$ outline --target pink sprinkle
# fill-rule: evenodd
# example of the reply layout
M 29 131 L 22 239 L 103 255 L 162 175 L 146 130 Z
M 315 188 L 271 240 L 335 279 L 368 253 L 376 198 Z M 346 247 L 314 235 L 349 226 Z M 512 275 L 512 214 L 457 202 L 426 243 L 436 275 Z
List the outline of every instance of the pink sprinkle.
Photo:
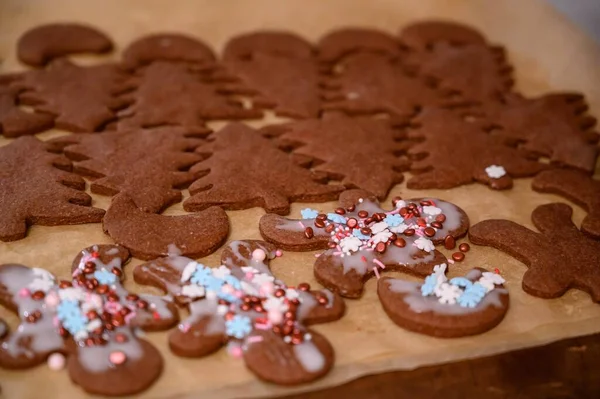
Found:
M 321 257 L 319 256 L 322 254 L 317 254 L 313 255 L 315 256 L 315 258 Z
M 447 259 L 448 263 L 453 264 L 455 263 L 453 259 Z
M 365 256 L 363 256 L 365 255 L 361 256 L 361 260 L 366 263 L 367 263 L 367 260 Z
M 109 354 L 109 361 L 113 364 L 118 365 L 123 364 L 126 360 L 126 356 L 124 352 L 120 351 L 116 351 Z
M 377 267 L 373 267 L 373 270 L 375 274 L 377 279 L 380 279 L 380 275 L 378 271 Z
M 65 356 L 60 353 L 52 353 L 48 358 L 47 363 L 49 368 L 53 371 L 58 371 L 63 369 L 65 365 Z
M 255 249 L 252 253 L 252 258 L 257 261 L 260 262 L 261 262 L 266 258 L 266 254 L 265 251 L 259 248 L 257 249 Z
M 281 250 L 277 249 L 275 253 L 276 257 L 281 257 L 283 254 Z
M 133 311 L 129 313 L 124 317 L 125 324 L 129 324 L 133 318 L 135 318 L 136 314 L 137 313 Z M 154 312 L 153 315 L 154 319 L 159 319 L 160 317 L 157 312 Z M 154 317 L 154 313 L 158 315 L 158 318 Z
M 250 343 L 254 343 L 263 341 L 263 337 L 261 336 L 251 336 L 246 339 L 246 342 Z
M 255 326 L 257 329 L 262 330 L 267 330 L 271 328 L 272 327 L 268 324 L 262 323 L 256 323 Z
M 152 314 L 154 320 L 159 320 L 161 318 L 159 313 L 155 311 Z
M 421 230 L 417 230 L 416 229 L 415 234 L 421 237 L 425 236 L 424 235 L 424 234 Z
M 245 278 L 249 280 L 253 280 L 252 279 L 254 275 L 252 272 L 248 272 L 245 274 Z
M 28 297 L 30 295 L 30 291 L 26 288 L 22 288 L 19 292 L 19 296 L 24 297 Z
M 500 272 L 498 268 L 495 268 L 494 271 L 495 274 L 500 274 Z
M 237 346 L 235 347 L 231 347 L 230 350 L 230 354 L 234 357 L 238 358 L 242 357 L 242 351 L 241 347 Z
M 333 255 L 336 256 L 342 255 L 342 252 L 340 251 L 335 251 L 334 250 Z
M 303 221 L 298 221 L 298 222 L 303 229 L 307 228 L 306 227 L 302 222 Z
M 184 333 L 188 332 L 191 326 L 189 325 L 191 324 L 180 324 L 178 329 Z
M 379 260 L 377 259 L 373 259 L 373 263 L 374 263 L 378 266 L 383 269 L 385 269 L 385 265 Z

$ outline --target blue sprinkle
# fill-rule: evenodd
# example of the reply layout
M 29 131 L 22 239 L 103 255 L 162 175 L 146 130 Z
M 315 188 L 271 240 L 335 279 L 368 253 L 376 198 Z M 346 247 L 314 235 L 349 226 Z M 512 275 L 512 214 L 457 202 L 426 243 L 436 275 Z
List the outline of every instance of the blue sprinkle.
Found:
M 335 223 L 341 224 L 345 224 L 346 222 L 346 218 L 343 216 L 336 213 L 328 213 L 327 215 L 327 219 Z
M 353 237 L 354 236 L 362 240 L 366 240 L 370 238 L 369 236 L 361 233 L 360 231 L 361 230 L 356 228 L 352 230 Z
M 384 220 L 387 225 L 388 223 L 388 226 L 394 227 L 398 226 L 403 223 L 403 218 L 400 216 L 396 214 L 390 214 L 392 215 L 387 215 Z
M 203 284 L 206 290 L 211 291 L 217 292 L 218 293 L 220 292 L 223 285 L 224 285 L 225 281 L 215 277 L 211 275 L 211 278 L 206 280 Z
M 460 306 L 465 307 L 473 308 L 477 306 L 486 295 L 487 291 L 482 285 L 478 283 L 474 283 L 465 290 L 457 300 L 457 302 Z
M 304 208 L 306 209 L 301 210 L 301 217 L 304 219 L 314 219 L 318 216 L 319 212 L 317 210 L 309 208 Z
M 463 288 L 467 288 L 472 286 L 473 284 L 471 281 L 463 277 L 455 277 L 450 280 L 450 284 Z
M 111 285 L 115 284 L 117 280 L 116 275 L 115 275 L 111 272 L 110 272 L 105 269 L 101 269 L 103 270 L 97 270 L 94 272 L 94 276 L 99 283 L 103 285 Z
M 62 321 L 63 327 L 73 335 L 74 335 L 80 331 L 84 330 L 89 319 L 80 313 L 77 315 L 70 315 L 69 317 Z
M 204 286 L 209 280 L 213 278 L 212 272 L 211 269 L 201 264 L 198 264 L 196 269 L 192 275 L 191 279 L 191 282 L 195 284 Z
M 232 319 L 226 321 L 226 331 L 227 335 L 232 336 L 238 339 L 242 339 L 251 332 L 252 328 L 251 321 L 249 317 L 239 315 L 235 315 Z
M 57 308 L 57 316 L 60 321 L 65 320 L 74 315 L 78 315 L 81 313 L 78 301 L 74 300 L 65 300 L 60 302 Z
M 426 277 L 424 282 L 421 286 L 421 292 L 423 296 L 428 296 L 433 294 L 436 286 L 438 278 L 437 274 L 432 274 Z
M 239 279 L 232 275 L 226 275 L 224 279 L 225 283 L 226 283 L 232 286 L 237 290 L 240 290 L 241 288 L 241 283 Z

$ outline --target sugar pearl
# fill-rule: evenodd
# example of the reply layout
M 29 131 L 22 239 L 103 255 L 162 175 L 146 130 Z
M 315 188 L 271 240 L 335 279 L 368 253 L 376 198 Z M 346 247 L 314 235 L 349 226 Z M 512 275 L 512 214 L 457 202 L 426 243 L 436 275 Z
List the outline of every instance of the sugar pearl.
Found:
M 118 351 L 116 351 L 109 354 L 109 360 L 112 364 L 117 365 L 123 364 L 126 360 L 126 356 L 124 352 Z
M 266 254 L 264 250 L 260 249 L 255 249 L 252 253 L 252 258 L 257 261 L 262 261 L 266 258 Z
M 47 360 L 47 364 L 50 369 L 54 371 L 58 371 L 63 369 L 65 366 L 65 357 L 60 353 L 54 353 L 49 356 Z

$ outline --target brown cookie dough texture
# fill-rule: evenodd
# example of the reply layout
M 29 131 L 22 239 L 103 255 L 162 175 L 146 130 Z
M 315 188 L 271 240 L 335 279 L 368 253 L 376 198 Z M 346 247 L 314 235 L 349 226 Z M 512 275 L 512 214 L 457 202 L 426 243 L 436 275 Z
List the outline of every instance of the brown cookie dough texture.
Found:
M 476 224 L 469 230 L 469 240 L 475 244 L 494 247 L 524 263 L 529 268 L 523 276 L 522 287 L 528 294 L 543 298 L 554 298 L 562 296 L 566 291 L 572 288 L 588 292 L 594 302 L 600 302 L 600 241 L 596 241 L 580 231 L 571 221 L 572 207 L 561 203 L 552 203 L 539 206 L 532 212 L 532 221 L 539 233 L 507 220 L 487 220 Z
M 21 36 L 17 44 L 17 56 L 20 61 L 30 66 L 39 67 L 46 65 L 51 60 L 72 54 L 85 53 L 104 53 L 112 50 L 113 45 L 111 40 L 105 34 L 93 27 L 76 23 L 61 23 L 59 24 L 50 24 L 38 26 L 27 31 Z
M 176 355 L 186 357 L 204 357 L 220 349 L 226 344 L 230 352 L 241 356 L 249 370 L 261 379 L 281 385 L 293 385 L 312 381 L 325 375 L 333 366 L 334 356 L 331 344 L 321 335 L 307 328 L 308 325 L 336 320 L 343 315 L 345 307 L 340 297 L 326 290 L 310 291 L 308 284 L 299 284 L 296 288 L 288 287 L 271 274 L 269 263 L 276 255 L 275 246 L 261 241 L 244 240 L 231 242 L 222 253 L 220 267 L 211 269 L 188 258 L 177 256 L 162 258 L 137 266 L 133 273 L 136 282 L 161 288 L 173 296 L 176 303 L 187 306 L 191 315 L 169 334 L 169 346 Z M 248 323 L 242 331 L 232 328 L 228 322 L 244 317 Z M 278 313 L 284 311 L 282 307 L 273 307 L 274 303 L 285 305 L 284 319 L 277 320 Z M 227 296 L 233 288 L 242 295 Z M 221 284 L 214 284 L 221 279 L 225 279 Z
M 409 139 L 421 140 L 407 151 L 415 159 L 410 167 L 414 175 L 406 185 L 412 189 L 428 189 L 433 188 L 446 189 L 474 182 L 478 182 L 488 185 L 494 189 L 503 189 L 512 188 L 512 178 L 532 176 L 545 169 L 546 165 L 529 159 L 526 152 L 506 145 L 501 138 L 487 132 L 479 122 L 466 120 L 459 113 L 437 108 L 426 108 L 412 122 L 416 128 L 408 131 Z M 503 176 L 490 175 L 486 170 L 489 166 L 501 166 L 506 171 Z
M 402 182 L 403 178 L 401 171 L 409 169 L 408 159 L 399 157 L 410 146 L 405 133 L 393 128 L 389 121 L 363 117 L 349 117 L 342 114 L 326 113 L 322 118 L 306 120 L 279 125 L 267 126 L 260 131 L 267 136 L 276 136 L 280 146 L 285 149 L 293 148 L 293 154 L 304 160 L 306 165 L 310 165 L 313 171 L 331 180 L 338 180 L 347 188 L 360 188 L 375 194 L 380 199 L 384 199 L 394 185 Z
M 394 37 L 385 32 L 374 29 L 358 28 L 345 28 L 330 32 L 319 40 L 318 45 L 318 57 L 320 62 L 325 64 L 332 65 L 350 54 L 358 52 L 368 52 L 377 53 L 385 55 L 395 56 L 399 54 L 400 50 L 399 44 Z
M 457 303 L 441 303 L 437 296 L 424 296 L 421 291 L 421 283 L 385 277 L 378 281 L 378 295 L 384 310 L 391 320 L 402 328 L 422 334 L 443 338 L 459 337 L 480 334 L 493 328 L 502 321 L 509 308 L 509 295 L 503 284 L 498 285 L 486 294 L 475 307 L 464 307 Z M 475 268 L 468 272 L 464 277 L 473 283 L 480 279 L 485 269 Z
M 486 40 L 481 33 L 470 27 L 456 22 L 440 20 L 429 20 L 413 23 L 403 28 L 400 33 L 400 39 L 402 43 L 412 49 L 419 50 L 424 50 L 436 43 L 443 42 L 458 46 L 471 44 L 480 45 L 486 45 Z
M 225 209 L 244 209 L 259 206 L 270 212 L 281 214 L 289 213 L 290 202 L 296 201 L 309 202 L 325 202 L 336 198 L 343 187 L 319 183 L 315 175 L 308 170 L 297 165 L 289 155 L 282 151 L 252 128 L 240 123 L 231 123 L 208 138 L 209 144 L 198 148 L 197 152 L 208 158 L 190 168 L 190 172 L 202 176 L 188 187 L 192 196 L 183 203 L 186 211 L 198 211 L 217 204 Z
M 318 65 L 311 45 L 303 39 L 290 33 L 265 31 L 238 36 L 230 39 L 224 50 L 222 62 L 230 76 L 224 76 L 221 90 L 225 92 L 251 96 L 254 106 L 261 108 L 273 108 L 276 115 L 298 118 L 308 118 L 318 116 L 320 108 Z
M 0 347 L 0 367 L 11 369 L 30 368 L 43 362 L 50 356 L 67 356 L 66 367 L 72 381 L 89 393 L 112 396 L 130 395 L 147 389 L 161 374 L 163 363 L 162 357 L 155 347 L 146 341 L 138 338 L 134 331 L 135 327 L 150 330 L 171 328 L 178 320 L 176 309 L 172 303 L 151 295 L 137 295 L 129 293 L 121 284 L 123 264 L 129 260 L 129 254 L 126 249 L 113 245 L 99 245 L 84 249 L 76 258 L 73 265 L 73 280 L 60 282 L 48 271 L 14 264 L 0 265 L 0 303 L 18 314 L 21 323 L 18 328 L 3 338 Z M 69 318 L 81 319 L 85 313 L 84 326 L 75 325 Z M 67 300 L 76 306 L 67 312 L 62 306 Z M 106 279 L 112 280 L 108 285 Z
M 19 107 L 18 98 L 18 90 L 12 88 L 6 83 L 0 83 L 0 132 L 7 138 L 13 138 L 25 135 L 30 135 L 38 133 L 53 127 L 54 123 L 54 118 L 52 115 L 38 112 L 28 112 Z
M 259 226 L 262 237 L 286 250 L 301 251 L 327 249 L 317 259 L 314 266 L 315 277 L 321 284 L 345 297 L 356 298 L 361 296 L 364 284 L 369 279 L 385 271 L 399 270 L 419 276 L 425 276 L 431 273 L 434 266 L 447 261 L 443 254 L 434 249 L 434 245 L 443 243 L 446 236 L 460 238 L 466 234 L 469 224 L 469 219 L 463 210 L 453 204 L 441 200 L 428 198 L 399 201 L 400 207 L 390 211 L 383 210 L 375 197 L 362 190 L 349 190 L 340 195 L 340 208 L 336 209 L 335 214 L 322 214 L 314 218 L 296 220 L 268 214 L 261 218 Z M 427 227 L 434 234 L 428 237 L 422 233 Z
M 593 238 L 600 239 L 600 181 L 592 178 L 578 171 L 565 169 L 556 169 L 540 173 L 534 180 L 531 187 L 536 191 L 557 194 L 562 196 L 572 201 L 586 210 L 588 214 L 584 219 L 581 225 L 581 231 Z
M 84 192 L 85 182 L 82 178 L 70 172 L 73 167 L 66 157 L 47 152 L 44 143 L 33 137 L 19 137 L 11 143 L 0 148 L 0 241 L 14 241 L 25 237 L 28 226 L 33 224 L 50 226 L 101 222 L 105 210 L 91 207 L 92 198 Z

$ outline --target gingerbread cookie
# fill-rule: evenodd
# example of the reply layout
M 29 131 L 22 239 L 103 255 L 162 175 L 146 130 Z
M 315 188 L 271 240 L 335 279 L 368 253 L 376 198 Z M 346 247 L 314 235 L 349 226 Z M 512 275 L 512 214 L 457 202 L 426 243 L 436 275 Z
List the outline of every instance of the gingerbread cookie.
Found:
M 76 257 L 72 281 L 59 280 L 46 270 L 13 264 L 0 265 L 0 303 L 16 312 L 22 321 L 19 327 L 5 338 L 0 346 L 0 366 L 13 369 L 32 367 L 47 360 L 50 368 L 56 370 L 66 367 L 72 380 L 90 393 L 112 396 L 133 394 L 148 388 L 161 374 L 163 361 L 160 353 L 148 342 L 138 338 L 134 331 L 134 326 L 146 329 L 169 328 L 178 321 L 176 309 L 172 303 L 155 296 L 131 294 L 121 286 L 122 266 L 129 258 L 128 252 L 121 247 L 113 245 L 101 245 L 85 249 Z
M 252 102 L 256 107 L 265 108 L 274 108 L 275 114 L 295 118 L 307 118 L 319 116 L 320 104 L 318 68 L 311 44 L 296 36 L 288 33 L 276 32 L 261 32 L 235 37 L 229 41 L 224 51 L 223 62 L 229 73 L 235 77 L 232 82 L 223 82 L 221 90 L 228 93 L 245 94 L 253 96 Z
M 62 23 L 58 24 L 49 24 L 38 26 L 27 31 L 20 37 L 17 46 L 17 56 L 20 61 L 28 65 L 38 67 L 43 66 L 53 59 L 62 57 L 68 55 L 82 53 L 104 53 L 112 50 L 113 45 L 111 40 L 105 34 L 93 27 L 76 23 Z
M 444 42 L 456 46 L 475 44 L 476 45 L 486 45 L 486 39 L 477 31 L 471 27 L 454 22 L 439 20 L 428 20 L 411 24 L 403 28 L 400 33 L 400 39 L 403 44 L 412 49 L 421 51 L 431 47 L 434 44 Z
M 600 181 L 593 179 L 585 174 L 575 170 L 561 169 L 555 169 L 541 173 L 533 180 L 532 187 L 535 191 L 551 193 L 560 195 L 583 207 L 588 213 L 581 225 L 581 231 L 596 239 L 600 239 Z
M 98 194 L 111 196 L 121 192 L 126 192 L 139 208 L 146 212 L 157 213 L 182 199 L 181 188 L 192 182 L 196 176 L 187 170 L 191 166 L 203 158 L 192 151 L 205 142 L 201 138 L 208 134 L 208 130 L 190 130 L 172 127 L 163 127 L 154 129 L 107 132 L 100 134 L 83 134 L 64 136 L 48 141 L 49 149 L 55 152 L 62 152 L 73 161 L 74 172 L 93 179 L 91 191 Z
M 505 281 L 499 274 L 488 272 L 484 269 L 478 268 L 472 269 L 463 277 L 447 278 L 445 274 L 447 265 L 442 264 L 435 267 L 434 272 L 425 279 L 424 284 L 386 277 L 378 280 L 378 295 L 385 311 L 395 324 L 408 330 L 431 336 L 447 338 L 480 334 L 493 328 L 501 322 L 509 307 L 509 295 L 504 286 Z
M 13 138 L 24 135 L 31 135 L 52 128 L 54 123 L 54 118 L 49 114 L 34 112 L 27 112 L 18 106 L 18 99 L 17 90 L 11 88 L 6 85 L 0 85 L 0 131 L 6 138 Z
M 535 232 L 509 220 L 487 220 L 476 224 L 469 230 L 469 240 L 475 244 L 494 247 L 512 256 L 529 267 L 522 280 L 523 289 L 529 294 L 543 298 L 554 298 L 562 296 L 568 289 L 575 288 L 588 292 L 594 302 L 600 302 L 600 242 L 592 239 L 578 230 L 571 220 L 572 208 L 566 204 L 552 203 L 539 206 L 532 212 L 532 222 L 540 232 Z
M 136 267 L 133 274 L 137 283 L 157 286 L 172 295 L 176 302 L 189 307 L 190 315 L 169 335 L 169 346 L 176 355 L 187 357 L 203 357 L 216 351 L 226 344 L 230 353 L 243 358 L 246 365 L 257 377 L 276 384 L 289 385 L 310 382 L 324 375 L 331 369 L 334 359 L 333 349 L 325 337 L 306 327 L 311 324 L 338 320 L 344 314 L 344 304 L 340 297 L 327 290 L 311 291 L 309 285 L 304 283 L 292 288 L 275 278 L 270 271 L 268 262 L 277 255 L 274 246 L 261 241 L 233 241 L 223 250 L 220 267 L 211 268 L 185 257 L 173 256 L 156 260 Z
M 293 154 L 305 158 L 313 164 L 313 171 L 332 180 L 339 180 L 347 188 L 361 188 L 374 194 L 381 199 L 385 198 L 393 186 L 403 180 L 401 171 L 409 169 L 408 160 L 398 155 L 405 152 L 409 144 L 404 133 L 393 129 L 389 121 L 370 118 L 353 118 L 339 114 L 327 113 L 321 118 L 294 122 L 281 125 L 268 126 L 261 130 L 265 135 L 277 135 L 281 146 L 294 148 Z
M 48 113 L 55 116 L 55 124 L 57 128 L 77 132 L 92 132 L 100 129 L 107 123 L 116 118 L 116 111 L 127 104 L 117 97 L 120 91 L 127 90 L 123 85 L 125 76 L 116 65 L 107 64 L 88 67 L 77 66 L 64 59 L 59 59 L 50 63 L 45 69 L 29 71 L 23 74 L 21 78 L 11 85 L 18 90 L 26 90 L 18 95 L 20 100 L 23 104 L 31 105 L 36 112 Z
M 481 124 L 465 120 L 457 113 L 445 109 L 429 108 L 421 112 L 412 122 L 418 127 L 408 132 L 409 137 L 420 141 L 407 151 L 415 158 L 410 168 L 414 175 L 406 185 L 412 189 L 428 189 L 433 188 L 446 189 L 474 182 L 478 182 L 489 185 L 492 189 L 506 189 L 512 187 L 512 178 L 532 176 L 546 168 L 546 165 L 527 159 L 526 153 L 506 145 L 497 137 L 486 132 Z
M 446 262 L 446 257 L 435 249 L 435 244 L 443 243 L 447 236 L 455 239 L 465 235 L 469 225 L 468 217 L 459 207 L 441 200 L 429 198 L 395 201 L 395 210 L 384 211 L 375 198 L 361 190 L 349 190 L 340 195 L 341 207 L 330 213 L 325 214 L 309 208 L 303 210 L 301 221 L 268 214 L 262 217 L 259 226 L 261 234 L 266 240 L 286 249 L 298 251 L 329 248 L 318 256 L 314 266 L 315 277 L 325 286 L 345 297 L 356 298 L 362 294 L 364 282 L 374 275 L 378 277 L 381 271 L 398 270 L 421 276 L 431 273 L 434 265 Z
M 353 53 L 360 52 L 370 52 L 390 55 L 395 56 L 399 55 L 399 45 L 393 37 L 385 32 L 374 29 L 360 28 L 343 28 L 330 32 L 319 40 L 318 47 L 318 55 L 319 61 L 328 64 L 336 63 L 346 56 Z
M 131 43 L 124 51 L 122 56 L 124 65 L 128 68 L 136 68 L 157 61 L 182 62 L 192 63 L 206 67 L 214 66 L 216 60 L 213 51 L 204 43 L 194 38 L 178 33 L 162 33 L 160 34 L 154 34 L 142 37 Z
M 350 55 L 346 57 L 339 63 L 338 72 L 323 79 L 325 101 L 323 106 L 324 110 L 336 110 L 351 114 L 368 114 L 385 113 L 400 117 L 411 117 L 422 107 L 428 105 L 448 106 L 461 103 L 459 100 L 453 99 L 443 92 L 427 84 L 421 79 L 406 72 L 401 62 L 396 58 L 381 54 L 364 52 Z
M 489 102 L 485 104 L 484 111 L 487 117 L 491 122 L 496 134 L 500 136 L 508 145 L 519 145 L 525 150 L 538 157 L 547 157 L 552 164 L 576 168 L 592 174 L 594 170 L 599 150 L 597 144 L 600 138 L 599 134 L 590 130 L 596 123 L 596 119 L 586 114 L 588 107 L 582 94 L 573 93 L 554 93 L 535 98 L 525 98 L 516 94 L 504 95 L 501 102 Z
M 148 213 L 139 209 L 127 193 L 121 193 L 114 197 L 103 219 L 103 229 L 115 242 L 128 248 L 136 258 L 147 260 L 175 252 L 188 256 L 195 257 L 205 256 L 213 252 L 225 242 L 229 232 L 229 222 L 225 211 L 218 207 L 212 207 L 194 214 L 177 216 L 166 216 Z
M 238 123 L 231 123 L 209 137 L 210 143 L 198 148 L 197 152 L 209 157 L 192 167 L 191 172 L 200 175 L 205 175 L 194 182 L 189 188 L 191 197 L 184 202 L 184 209 L 188 211 L 198 211 L 216 204 L 227 209 L 244 209 L 259 206 L 270 212 L 286 215 L 289 211 L 289 205 L 291 201 L 322 202 L 336 199 L 343 187 L 318 183 L 315 176 L 308 170 L 296 165 L 290 156 L 277 148 L 268 140 L 248 126 Z
M 84 192 L 85 182 L 82 178 L 70 172 L 71 164 L 65 157 L 46 152 L 44 143 L 31 136 L 24 136 L 0 148 L 0 241 L 14 241 L 25 237 L 28 225 L 36 224 L 49 226 L 100 222 L 104 214 L 104 210 L 91 207 L 92 198 Z
M 131 105 L 118 113 L 120 119 L 117 124 L 118 129 L 139 127 L 174 126 L 180 126 L 188 128 L 198 128 L 203 127 L 205 121 L 219 119 L 245 119 L 260 118 L 263 114 L 259 110 L 251 108 L 244 108 L 241 102 L 227 95 L 218 92 L 218 86 L 214 83 L 207 82 L 208 77 L 196 71 L 189 64 L 163 61 L 154 61 L 149 65 L 136 71 L 136 76 L 128 80 L 127 85 L 135 87 L 132 92 L 128 92 L 120 98 Z M 177 101 L 172 100 L 177 97 Z

